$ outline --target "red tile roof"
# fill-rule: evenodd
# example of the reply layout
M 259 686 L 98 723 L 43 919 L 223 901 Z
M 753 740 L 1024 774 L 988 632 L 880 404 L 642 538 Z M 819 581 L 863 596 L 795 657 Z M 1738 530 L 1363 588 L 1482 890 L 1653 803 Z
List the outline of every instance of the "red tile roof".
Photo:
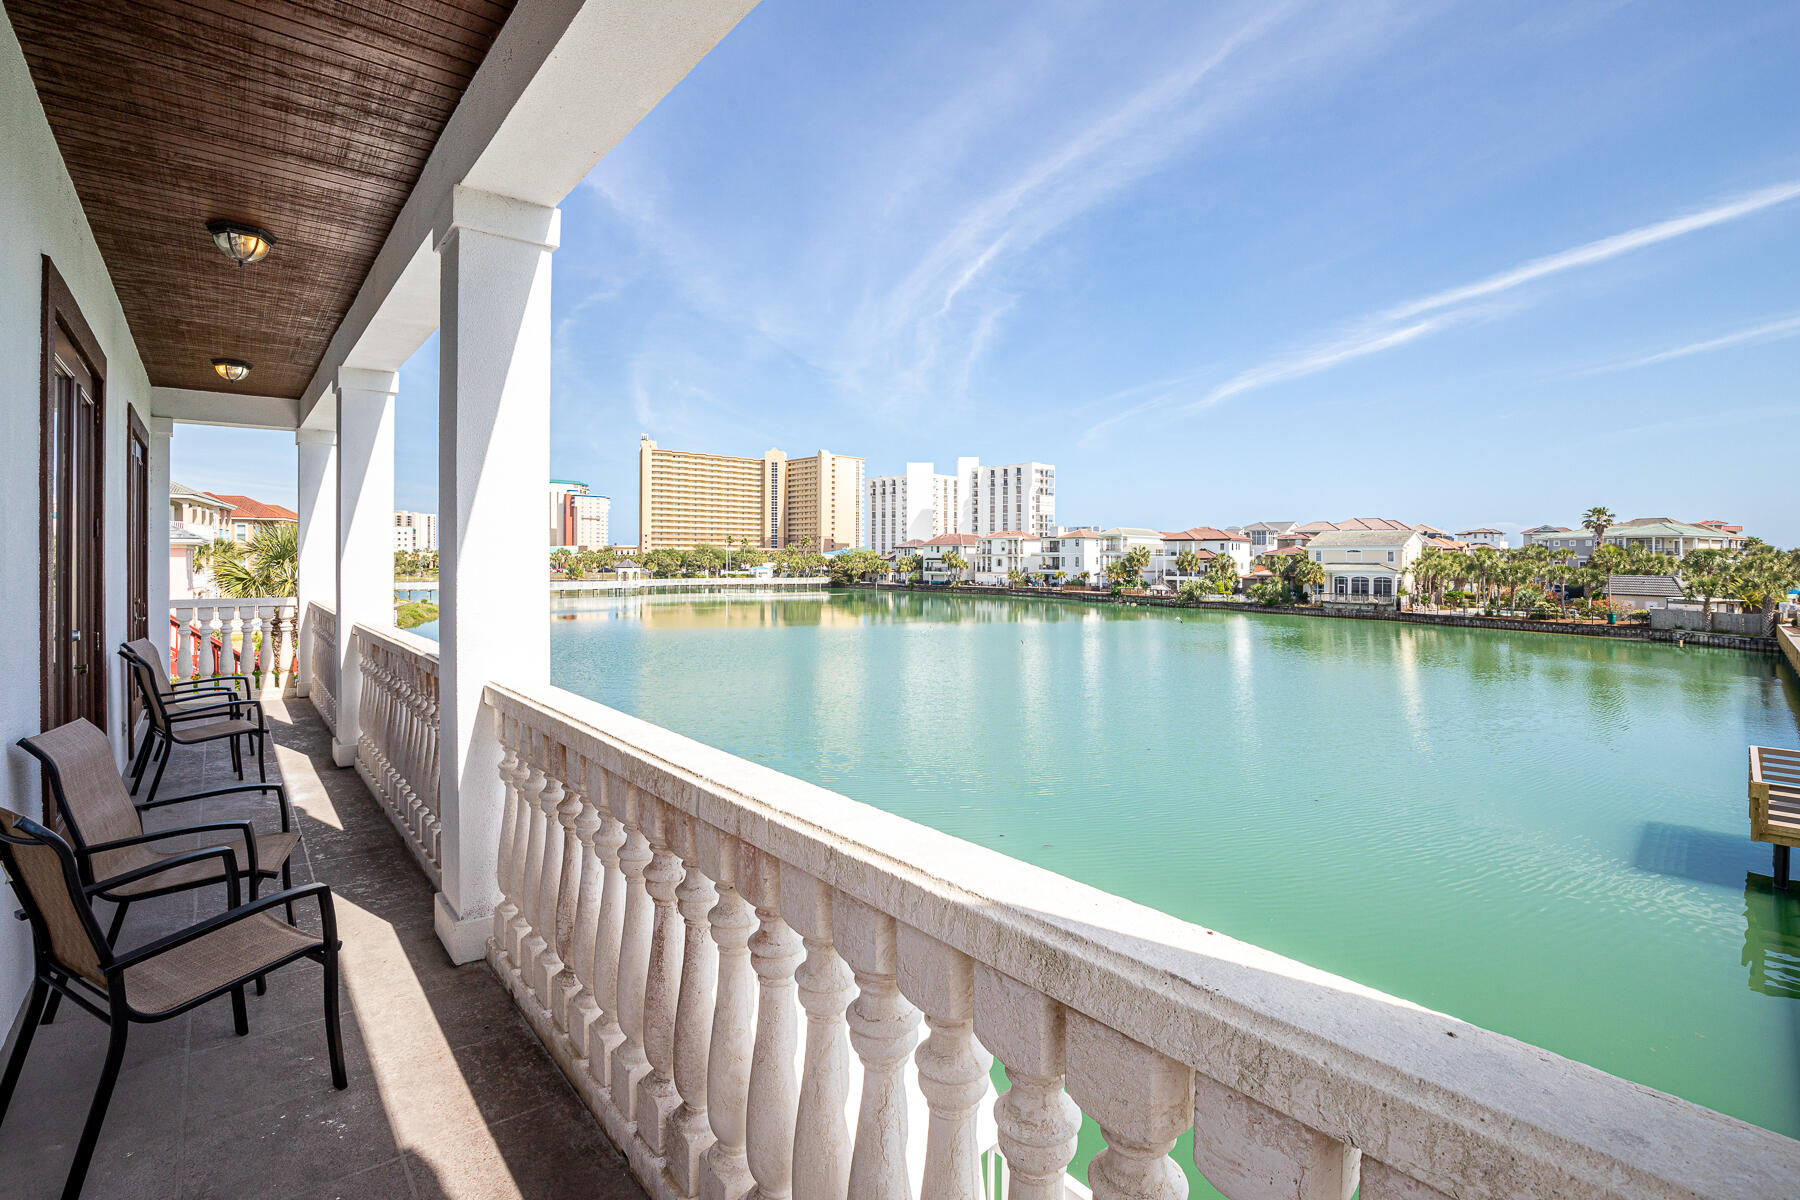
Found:
M 1166 540 L 1219 541 L 1248 543 L 1250 539 L 1246 535 L 1229 533 L 1213 527 L 1200 526 L 1181 531 L 1163 532 L 1162 537 Z
M 937 536 L 918 544 L 928 547 L 949 546 L 977 546 L 981 539 L 975 535 L 969 534 L 954 533 Z
M 243 495 L 209 493 L 205 494 L 234 507 L 229 520 L 298 521 L 297 513 L 282 506 L 265 503 Z
M 1072 530 L 1064 533 L 1046 536 L 1066 539 L 1077 538 L 1087 538 L 1098 539 L 1101 534 L 1092 530 L 1080 529 L 1082 530 Z
M 1027 531 L 1013 530 L 995 532 L 981 536 L 989 538 L 1033 538 L 1041 536 Z

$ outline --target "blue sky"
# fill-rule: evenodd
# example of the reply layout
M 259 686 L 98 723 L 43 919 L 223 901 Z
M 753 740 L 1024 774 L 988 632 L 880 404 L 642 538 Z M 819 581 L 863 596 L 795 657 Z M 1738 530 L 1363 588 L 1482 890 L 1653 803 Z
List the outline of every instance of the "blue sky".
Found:
M 1060 521 L 1164 527 L 1379 514 L 1451 527 L 1569 523 L 1596 502 L 1622 514 L 1731 519 L 1780 544 L 1800 543 L 1800 119 L 1800 6 L 1785 4 L 1392 5 L 1132 3 L 833 5 L 766 0 L 568 197 L 556 266 L 553 470 L 614 496 L 614 540 L 635 539 L 636 439 L 646 431 L 663 445 L 754 455 L 769 447 L 863 455 L 873 475 L 915 460 L 1053 461 Z M 177 480 L 292 503 L 292 437 L 183 429 L 174 442 Z M 435 509 L 435 338 L 402 373 L 398 503 Z

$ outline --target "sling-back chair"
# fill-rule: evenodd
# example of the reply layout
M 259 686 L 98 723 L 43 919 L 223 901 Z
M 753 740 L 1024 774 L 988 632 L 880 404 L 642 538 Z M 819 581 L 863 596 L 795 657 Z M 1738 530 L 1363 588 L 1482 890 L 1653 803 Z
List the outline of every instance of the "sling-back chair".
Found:
M 63 997 L 108 1024 L 110 1042 L 62 1195 L 65 1200 L 79 1198 L 124 1055 L 130 1025 L 167 1020 L 229 993 L 238 1035 L 248 1033 L 244 984 L 305 957 L 321 963 L 324 969 L 324 1013 L 332 1082 L 340 1090 L 347 1087 L 340 1025 L 337 954 L 339 945 L 331 893 L 326 884 L 311 884 L 243 904 L 230 849 L 221 845 L 194 850 L 126 872 L 111 882 L 119 886 L 212 861 L 227 885 L 228 911 L 124 953 L 118 953 L 100 930 L 88 902 L 74 852 L 60 837 L 28 818 L 0 808 L 0 861 L 33 932 L 35 971 L 15 1044 L 0 1080 L 0 1122 L 4 1121 L 36 1029 L 52 994 Z M 309 898 L 317 901 L 322 931 L 318 937 L 279 919 L 270 910 Z

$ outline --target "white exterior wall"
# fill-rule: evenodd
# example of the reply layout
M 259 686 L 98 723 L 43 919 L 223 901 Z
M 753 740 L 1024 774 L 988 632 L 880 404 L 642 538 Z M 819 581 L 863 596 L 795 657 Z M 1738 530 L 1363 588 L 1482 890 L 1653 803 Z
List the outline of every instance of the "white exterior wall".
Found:
M 40 428 L 43 256 L 47 254 L 70 289 L 106 360 L 104 522 L 106 564 L 104 608 L 107 643 L 114 646 L 125 638 L 127 593 L 125 572 L 127 407 L 135 407 L 148 428 L 151 424 L 148 380 L 112 284 L 36 94 L 23 54 L 9 22 L 0 16 L 0 202 L 0 443 L 30 456 L 31 468 L 0 471 L 0 551 L 8 568 L 0 574 L 0 605 L 11 619 L 9 634 L 0 644 L 0 740 L 7 748 L 0 770 L 0 806 L 36 817 L 41 814 L 37 768 L 11 743 L 40 730 L 39 477 L 35 464 Z M 0 920 L 0 1012 L 13 1013 L 22 995 L 29 971 L 29 929 L 23 922 Z M 123 680 L 109 652 L 109 735 L 122 759 Z M 150 520 L 168 522 L 162 498 L 152 494 Z M 152 612 L 151 637 L 167 635 Z M 16 906 L 0 884 L 7 914 Z
M 935 474 L 933 463 L 908 463 L 904 474 L 868 478 L 864 492 L 867 516 L 867 545 L 878 553 L 889 554 L 903 541 L 928 539 L 948 533 L 961 532 L 959 506 L 960 487 L 956 476 Z
M 610 545 L 610 497 L 587 494 L 578 494 L 570 498 L 573 518 L 573 540 L 571 544 L 577 547 L 596 548 Z
M 1055 532 L 1055 467 L 1050 464 L 1028 462 L 993 466 L 972 466 L 964 477 L 970 480 L 969 521 L 962 531 L 978 535 L 1013 530 L 1048 536 Z M 959 475 L 964 475 L 960 464 L 973 460 L 959 460 Z

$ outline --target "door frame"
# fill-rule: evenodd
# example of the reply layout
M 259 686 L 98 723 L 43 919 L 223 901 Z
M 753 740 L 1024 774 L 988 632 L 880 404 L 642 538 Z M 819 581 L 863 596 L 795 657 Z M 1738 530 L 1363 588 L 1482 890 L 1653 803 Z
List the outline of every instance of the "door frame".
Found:
M 57 403 L 55 362 L 59 334 L 73 346 L 93 378 L 98 436 L 93 440 L 91 470 L 86 474 L 97 535 L 96 562 L 100 564 L 90 595 L 70 597 L 70 604 L 84 603 L 81 616 L 90 628 L 105 628 L 105 499 L 106 361 L 97 339 L 49 255 L 42 256 L 43 270 L 40 379 L 40 486 L 39 490 L 40 664 L 40 724 L 47 727 L 52 716 L 53 700 L 50 641 L 60 617 L 51 611 L 53 596 L 50 576 L 52 523 L 48 517 L 58 502 L 51 492 L 56 474 L 49 469 L 56 451 L 49 414 Z M 109 671 L 89 669 L 86 681 L 99 728 L 106 729 Z
M 150 455 L 151 451 L 149 431 L 135 408 L 127 404 L 126 481 L 126 520 L 127 602 L 125 639 L 129 641 L 149 637 L 148 579 L 149 525 L 151 517 L 149 495 Z M 135 732 L 141 710 L 141 703 L 121 662 L 121 691 L 124 698 L 124 725 L 128 751 L 136 752 Z

